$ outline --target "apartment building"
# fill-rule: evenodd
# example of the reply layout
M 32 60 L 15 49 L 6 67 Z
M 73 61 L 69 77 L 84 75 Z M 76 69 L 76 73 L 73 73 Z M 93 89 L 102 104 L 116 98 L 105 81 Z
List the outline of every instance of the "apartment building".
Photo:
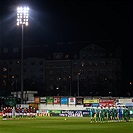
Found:
M 30 53 L 35 54 L 31 52 L 36 50 L 36 55 L 28 57 L 28 56 L 28 52 L 23 54 L 27 55 L 24 59 L 23 75 L 24 81 L 24 90 L 36 90 L 40 92 L 39 95 L 45 96 L 52 95 L 58 95 L 62 96 L 67 95 L 72 95 L 76 96 L 81 95 L 81 96 L 90 95 L 115 95 L 113 96 L 119 95 L 122 84 L 122 77 L 121 60 L 120 56 L 117 51 L 111 53 L 107 50 L 95 44 L 90 44 L 84 48 L 79 50 L 79 58 L 66 58 L 66 55 L 62 52 L 57 52 L 51 53 L 52 57 L 48 58 L 44 55 L 42 55 L 43 49 L 38 47 L 31 48 Z M 20 65 L 21 67 L 20 53 L 19 49 L 15 48 L 12 51 L 13 53 L 11 54 L 11 50 L 7 48 L 3 48 L 0 51 L 1 58 L 0 61 L 1 72 L 0 70 L 1 83 L 1 96 L 8 92 L 6 91 L 16 90 L 20 90 Z M 30 47 L 27 48 L 30 49 Z M 26 47 L 25 50 L 26 52 Z M 10 55 L 9 53 L 10 50 Z

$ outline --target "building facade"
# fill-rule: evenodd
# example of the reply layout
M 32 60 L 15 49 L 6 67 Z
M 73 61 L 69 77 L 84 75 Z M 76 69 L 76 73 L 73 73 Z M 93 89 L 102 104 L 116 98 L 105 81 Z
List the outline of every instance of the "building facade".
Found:
M 30 57 L 24 58 L 24 71 L 23 69 L 24 77 L 24 90 L 40 91 L 39 95 L 44 96 L 56 95 L 63 96 L 75 96 L 98 95 L 105 96 L 110 95 L 117 96 L 122 92 L 120 92 L 122 85 L 122 76 L 121 59 L 118 53 L 114 52 L 115 54 L 110 53 L 105 49 L 95 44 L 90 44 L 86 47 L 85 47 L 79 51 L 79 58 L 74 58 L 68 59 L 62 52 L 52 53 L 53 57 L 49 59 L 46 59 L 45 56 L 41 57 L 36 55 L 36 57 Z M 0 65 L 1 69 L 0 74 L 1 92 L 0 90 L 1 95 L 5 95 L 12 91 L 20 90 L 20 64 L 21 64 L 19 51 L 17 48 L 12 50 L 17 58 L 4 58 L 3 54 L 8 54 L 9 50 L 5 48 L 0 50 L 1 54 Z M 39 53 L 39 47 L 38 50 L 38 55 Z M 42 47 L 41 52 L 43 53 Z M 3 52 L 2 54 L 2 50 L 4 50 Z M 29 52 L 32 53 L 32 51 Z

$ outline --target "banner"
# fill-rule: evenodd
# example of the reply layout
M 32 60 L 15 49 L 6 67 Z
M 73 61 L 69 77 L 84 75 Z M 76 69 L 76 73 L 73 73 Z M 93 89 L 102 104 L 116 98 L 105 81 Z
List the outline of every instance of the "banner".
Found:
M 40 103 L 46 103 L 46 97 L 40 97 Z
M 76 105 L 83 105 L 83 99 L 85 98 L 76 98 Z
M 65 110 L 63 111 L 62 109 L 61 113 L 63 114 L 67 114 L 68 117 L 83 117 L 82 111 L 80 110 Z
M 115 104 L 116 99 L 114 98 L 110 98 L 112 99 L 100 99 L 100 105 L 103 106 L 114 106 Z
M 40 97 L 35 97 L 34 99 L 34 103 L 40 103 Z
M 99 99 L 88 100 L 84 99 L 84 104 L 87 103 L 99 103 Z
M 60 114 L 61 112 L 61 110 L 48 110 L 48 113 Z
M 84 111 L 82 111 L 83 118 L 84 117 L 89 117 L 90 115 L 90 111 L 86 110 Z
M 133 103 L 126 103 L 125 106 L 128 107 L 133 107 Z
M 61 104 L 67 105 L 68 103 L 68 98 L 66 97 L 61 97 Z
M 68 103 L 68 104 L 73 105 L 77 104 L 76 103 L 76 101 L 75 97 L 70 97 Z
M 107 103 L 112 102 L 110 103 L 115 102 L 115 99 L 100 99 L 100 102 Z
M 60 97 L 54 97 L 54 104 L 60 104 Z
M 122 106 L 122 107 L 126 105 L 127 104 L 123 103 L 116 102 L 116 104 L 114 105 L 118 106 Z
M 62 116 L 75 117 L 89 117 L 90 113 L 90 111 L 86 110 L 62 110 L 60 115 L 58 116 Z
M 53 104 L 54 98 L 52 97 L 46 97 L 46 103 L 49 104 Z
M 83 105 L 85 106 L 83 107 L 91 107 L 91 106 L 95 107 L 99 106 L 99 103 L 87 103 Z
M 91 103 L 86 103 L 85 102 L 84 107 L 91 107 Z
M 100 102 L 100 106 L 114 106 L 116 104 L 113 102 Z
M 121 103 L 133 103 L 133 99 L 118 99 L 118 102 Z

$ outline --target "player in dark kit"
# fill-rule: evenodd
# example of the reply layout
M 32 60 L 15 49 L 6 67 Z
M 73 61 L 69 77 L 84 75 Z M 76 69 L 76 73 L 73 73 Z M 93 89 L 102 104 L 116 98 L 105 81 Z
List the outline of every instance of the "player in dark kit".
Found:
M 33 118 L 36 118 L 36 110 L 37 109 L 33 108 Z
M 31 106 L 29 110 L 30 110 L 30 117 L 33 118 L 33 108 Z
M 19 108 L 20 116 L 22 119 L 22 107 Z
M 4 108 L 3 112 L 2 110 L 3 116 L 3 120 L 6 120 L 6 109 Z

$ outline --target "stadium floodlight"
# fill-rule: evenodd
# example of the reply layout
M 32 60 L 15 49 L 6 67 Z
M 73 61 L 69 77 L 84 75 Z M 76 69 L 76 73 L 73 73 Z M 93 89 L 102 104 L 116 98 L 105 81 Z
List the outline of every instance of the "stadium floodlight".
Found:
M 27 27 L 28 23 L 29 12 L 29 8 L 27 7 L 18 7 L 17 10 L 17 23 L 18 27 L 20 25 L 26 25 Z
M 17 10 L 17 23 L 18 27 L 20 24 L 22 27 L 22 38 L 21 53 L 21 80 L 20 78 L 21 82 L 21 104 L 23 104 L 23 37 L 24 31 L 23 33 L 24 29 L 24 25 L 28 26 L 29 11 L 29 7 L 18 7 Z

